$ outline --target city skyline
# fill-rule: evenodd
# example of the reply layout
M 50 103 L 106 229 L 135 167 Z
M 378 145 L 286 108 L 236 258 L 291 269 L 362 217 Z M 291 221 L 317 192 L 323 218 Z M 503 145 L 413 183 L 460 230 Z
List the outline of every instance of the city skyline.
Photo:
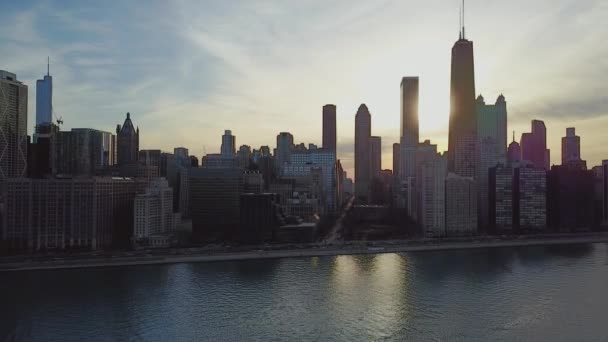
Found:
M 0 17 L 4 22 L 0 40 L 6 43 L 6 63 L 2 68 L 15 73 L 29 88 L 29 99 L 36 99 L 34 83 L 46 74 L 46 58 L 50 55 L 55 113 L 65 121 L 63 129 L 85 127 L 112 132 L 112 122 L 121 122 L 128 111 L 144 132 L 140 148 L 160 148 L 170 151 L 176 146 L 186 146 L 197 156 L 219 150 L 220 133 L 231 128 L 239 144 L 272 146 L 277 133 L 289 131 L 297 142 L 321 144 L 322 105 L 337 104 L 338 155 L 349 175 L 353 176 L 354 117 L 359 104 L 366 103 L 371 113 L 375 135 L 383 137 L 383 166 L 392 165 L 392 144 L 399 141 L 399 82 L 403 76 L 420 76 L 420 140 L 430 139 L 441 150 L 446 150 L 449 107 L 449 51 L 458 34 L 458 0 L 451 3 L 435 1 L 420 7 L 408 2 L 387 2 L 381 5 L 337 3 L 321 7 L 317 2 L 292 6 L 268 3 L 252 12 L 263 17 L 264 25 L 249 21 L 233 30 L 222 24 L 224 19 L 247 20 L 248 4 L 232 5 L 182 3 L 171 8 L 155 2 L 142 9 L 135 2 L 128 5 L 76 5 L 72 10 L 59 9 L 57 2 L 8 4 Z M 545 120 L 552 164 L 559 164 L 561 139 L 566 128 L 575 125 L 581 140 L 581 157 L 591 165 L 599 165 L 606 139 L 601 133 L 608 121 L 605 93 L 608 87 L 599 77 L 608 67 L 600 62 L 607 48 L 594 43 L 607 35 L 600 29 L 608 7 L 600 2 L 579 3 L 564 0 L 559 3 L 539 2 L 526 6 L 493 2 L 467 4 L 467 37 L 475 42 L 476 94 L 491 100 L 503 93 L 509 103 L 509 131 L 528 132 L 531 119 Z M 159 53 L 155 40 L 176 37 L 182 48 L 171 45 Z M 35 101 L 29 101 L 28 134 L 32 133 L 35 120 Z M 416 25 L 398 15 L 416 15 Z M 303 19 L 293 20 L 295 10 L 304 12 Z M 251 118 L 267 124 L 251 128 Z M 146 26 L 146 19 L 154 18 L 155 27 Z M 318 24 L 316 30 L 308 30 L 310 23 Z M 491 13 L 502 13 L 499 19 Z

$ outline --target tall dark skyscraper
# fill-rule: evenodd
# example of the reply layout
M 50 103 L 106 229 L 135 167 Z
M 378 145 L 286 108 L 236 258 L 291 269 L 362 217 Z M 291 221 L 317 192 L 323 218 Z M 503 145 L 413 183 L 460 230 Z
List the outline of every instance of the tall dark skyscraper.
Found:
M 401 126 L 400 128 L 401 144 L 410 147 L 415 147 L 419 142 L 419 77 L 403 77 L 401 83 L 401 90 L 400 94 L 401 106 Z
M 28 87 L 17 80 L 17 75 L 0 69 L 0 175 L 0 179 L 19 177 L 25 177 L 27 173 L 27 119 L 28 97 Z
M 472 177 L 475 173 L 475 148 L 477 137 L 477 126 L 475 100 L 475 87 L 473 42 L 466 39 L 464 25 L 459 39 L 454 45 L 452 49 L 451 62 L 451 101 L 449 125 L 448 158 L 448 170 L 462 176 Z
M 126 113 L 126 118 L 123 125 L 118 125 L 116 130 L 117 136 L 118 165 L 126 165 L 136 163 L 138 159 L 139 143 L 139 129 L 135 128 L 130 118 L 130 113 Z
M 381 137 L 377 136 L 372 136 L 369 141 L 370 145 L 369 147 L 370 153 L 370 177 L 373 179 L 380 176 L 380 173 L 382 169 L 381 160 L 382 149 L 381 146 Z
M 225 132 L 223 136 L 222 135 L 221 153 L 222 157 L 234 157 L 236 153 L 236 142 L 234 134 L 233 136 L 231 130 L 225 130 Z
M 36 87 L 36 126 L 45 125 L 50 125 L 52 122 L 52 76 L 50 76 L 50 68 L 48 63 L 47 65 L 47 75 L 44 76 L 42 80 L 37 80 Z
M 336 111 L 336 106 L 331 104 L 323 106 L 323 118 L 322 147 L 332 152 L 336 153 L 337 140 Z
M 361 103 L 355 118 L 355 190 L 356 198 L 364 201 L 368 200 L 370 177 L 370 173 L 371 169 L 369 143 L 371 135 L 371 115 L 366 105 Z

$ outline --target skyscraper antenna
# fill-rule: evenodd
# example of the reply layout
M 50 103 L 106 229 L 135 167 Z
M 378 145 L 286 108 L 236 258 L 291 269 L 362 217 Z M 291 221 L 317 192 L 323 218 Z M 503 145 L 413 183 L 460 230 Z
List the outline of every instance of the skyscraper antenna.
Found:
M 515 142 L 515 129 L 513 132 L 513 142 Z
M 50 58 L 51 57 L 47 56 L 47 76 L 50 76 Z
M 458 26 L 459 34 L 459 39 L 462 39 L 462 9 L 460 5 L 459 6 L 459 28 Z
M 465 39 L 466 39 L 465 28 L 465 0 L 462 0 L 462 38 Z

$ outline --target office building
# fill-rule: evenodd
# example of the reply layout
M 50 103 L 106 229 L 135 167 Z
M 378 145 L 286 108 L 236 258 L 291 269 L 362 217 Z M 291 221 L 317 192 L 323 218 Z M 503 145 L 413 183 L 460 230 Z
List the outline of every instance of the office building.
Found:
M 192 221 L 192 227 L 193 239 L 200 242 L 205 241 L 224 241 L 230 239 L 238 228 L 240 221 L 239 215 L 240 211 L 239 202 L 243 187 L 243 170 L 236 168 L 190 168 L 189 173 L 190 205 Z
M 115 150 L 115 141 L 116 137 L 111 133 L 87 128 L 75 128 L 70 131 L 61 131 L 54 134 L 55 138 L 54 167 L 57 174 L 61 175 L 84 176 L 92 176 L 103 173 L 102 171 L 107 169 L 115 164 L 116 151 Z
M 236 153 L 236 139 L 234 135 L 233 136 L 231 130 L 225 130 L 225 132 L 223 136 L 222 137 L 221 152 L 220 152 L 223 157 L 234 157 Z
M 544 122 L 539 120 L 532 120 L 532 131 L 529 133 L 523 133 L 520 141 L 522 154 L 522 160 L 531 162 L 535 168 L 544 168 L 545 170 L 549 170 L 550 158 L 550 152 L 547 148 L 546 137 L 546 128 Z
M 53 91 L 52 80 L 52 76 L 50 76 L 49 64 L 47 64 L 47 75 L 44 76 L 42 80 L 37 80 L 36 85 L 36 127 L 41 126 L 47 126 L 53 123 L 53 114 L 52 97 Z
M 446 221 L 445 212 L 446 207 L 445 198 L 445 181 L 447 174 L 447 155 L 443 155 L 436 153 L 421 161 L 418 170 L 417 182 L 418 190 L 418 199 L 417 214 L 419 225 L 421 226 L 425 236 L 432 237 L 442 237 L 446 235 L 446 229 L 445 225 Z
M 199 167 L 199 159 L 195 156 L 191 155 L 193 156 L 190 156 L 190 167 Z
M 275 165 L 278 169 L 285 164 L 291 163 L 291 156 L 294 149 L 294 140 L 293 135 L 287 132 L 282 132 L 276 137 L 277 143 L 277 147 L 275 151 L 275 158 L 276 160 Z
M 393 175 L 395 180 L 398 180 L 400 176 L 400 144 L 398 143 L 394 143 L 393 146 L 392 154 L 393 160 Z
M 547 181 L 546 170 L 532 167 L 520 167 L 515 170 L 515 178 L 519 183 L 516 189 L 516 194 L 519 208 L 518 211 L 519 222 L 516 228 L 523 232 L 543 232 L 546 228 L 546 221 L 547 205 L 546 201 L 547 195 Z
M 257 244 L 272 241 L 276 231 L 284 222 L 278 201 L 278 195 L 270 193 L 245 193 L 240 196 L 240 221 L 239 230 L 236 239 L 240 242 L 244 243 Z
M 602 199 L 603 197 L 602 204 L 603 202 L 602 209 L 602 223 L 606 225 L 607 223 L 608 225 L 608 160 L 604 160 L 602 163 L 602 171 L 603 169 L 602 175 L 603 179 L 602 184 Z
M 173 232 L 175 228 L 175 221 L 173 211 L 173 190 L 168 184 L 167 180 L 163 178 L 155 178 L 150 183 L 144 193 L 136 195 L 134 201 L 134 222 L 133 226 L 134 230 L 133 237 L 135 242 L 139 242 L 143 240 L 149 239 L 153 236 Z
M 403 77 L 401 81 L 400 102 L 401 100 L 401 120 L 400 131 L 401 143 L 405 145 L 405 146 L 416 147 L 419 141 L 419 77 Z
M 161 150 L 140 150 L 138 153 L 138 157 L 139 163 L 140 163 L 147 166 L 154 166 L 160 169 L 161 167 L 161 154 L 162 154 Z
M 451 172 L 447 177 L 445 182 L 446 220 L 446 232 L 447 236 L 470 236 L 477 234 L 477 192 L 475 180 L 470 177 L 465 177 L 459 176 Z
M 283 177 L 290 177 L 301 173 L 302 176 L 311 175 L 314 169 L 320 170 L 322 191 L 322 204 L 324 208 L 324 213 L 332 213 L 337 210 L 339 198 L 338 174 L 336 165 L 337 161 L 334 153 L 323 149 L 318 149 L 292 153 L 292 161 L 291 165 L 285 165 L 281 168 Z
M 568 165 L 562 166 L 552 166 L 548 174 L 547 204 L 548 216 L 548 224 L 550 228 L 557 232 L 566 232 L 589 231 L 595 228 L 594 182 L 594 176 L 593 172 L 576 167 L 572 167 Z
M 488 178 L 490 168 L 495 167 L 500 164 L 504 165 L 506 163 L 507 145 L 507 111 L 506 102 L 504 96 L 500 95 L 493 106 L 486 104 L 484 98 L 480 95 L 476 101 L 477 123 L 477 147 L 478 155 L 476 164 L 477 168 L 476 177 L 479 194 L 479 211 L 480 227 L 484 229 L 488 228 L 489 223 L 488 212 Z
M 237 163 L 239 168 L 245 169 L 249 167 L 251 162 L 252 155 L 252 151 L 250 146 L 246 145 L 241 145 L 237 153 Z
M 133 164 L 138 161 L 139 141 L 139 128 L 136 129 L 133 124 L 130 117 L 130 113 L 126 113 L 126 118 L 122 126 L 118 124 L 116 129 L 117 139 L 117 150 L 118 160 L 117 164 L 121 166 L 129 164 Z
M 375 178 L 379 177 L 382 166 L 381 164 L 382 154 L 381 137 L 377 136 L 372 136 L 369 141 L 370 147 L 369 145 L 370 157 L 370 176 L 372 180 Z
M 133 202 L 139 185 L 134 180 L 104 177 L 104 178 L 56 179 L 9 179 L 6 183 L 6 214 L 3 218 L 3 227 L 2 238 L 10 249 L 16 251 L 64 250 L 74 248 L 95 250 L 103 248 L 128 246 L 133 228 Z
M 25 177 L 27 173 L 27 143 L 28 145 L 27 128 L 28 88 L 18 80 L 15 74 L 0 69 L 0 152 L 0 180 L 8 178 Z
M 582 169 L 587 169 L 586 163 L 587 162 L 581 159 L 580 142 L 580 137 L 575 134 L 575 128 L 567 128 L 566 136 L 562 138 L 562 165 L 568 165 L 577 166 Z
M 519 216 L 519 210 L 517 190 L 519 182 L 514 176 L 514 167 L 500 165 L 490 169 L 489 174 L 489 205 L 488 214 L 490 227 L 489 232 L 496 234 L 510 234 L 517 231 L 517 224 Z
M 507 153 L 507 163 L 510 165 L 516 163 L 520 163 L 522 160 L 522 155 L 521 148 L 520 144 L 515 141 L 515 132 L 513 132 L 513 140 L 509 145 Z
M 366 105 L 362 103 L 358 110 L 355 119 L 355 153 L 354 157 L 355 161 L 355 194 L 357 199 L 363 203 L 367 202 L 369 194 L 369 188 L 371 177 L 370 173 L 371 169 L 369 145 L 371 134 L 371 115 Z
M 33 138 L 33 142 L 29 144 L 27 149 L 28 153 L 28 159 L 27 164 L 28 170 L 27 174 L 29 178 L 42 178 L 51 175 L 56 174 L 57 170 L 55 157 L 57 140 L 56 138 L 59 131 L 59 127 L 52 123 L 45 125 L 39 125 L 35 127 L 35 132 Z
M 332 104 L 327 105 L 323 106 L 323 119 L 322 148 L 330 151 L 336 154 L 337 142 L 337 136 L 336 113 L 336 106 Z
M 477 125 L 475 101 L 475 83 L 473 42 L 466 39 L 464 26 L 460 33 L 459 39 L 452 48 L 451 60 L 450 105 L 448 148 L 448 171 L 464 177 L 475 177 L 475 160 L 476 152 L 475 145 L 477 141 Z

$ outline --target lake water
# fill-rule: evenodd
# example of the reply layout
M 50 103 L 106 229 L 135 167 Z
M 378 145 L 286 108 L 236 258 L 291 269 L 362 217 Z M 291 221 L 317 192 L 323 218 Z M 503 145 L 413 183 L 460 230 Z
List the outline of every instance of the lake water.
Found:
M 324 257 L 91 269 L 0 273 L 0 341 L 16 336 L 18 340 L 53 341 L 319 341 L 608 341 L 608 249 L 605 244 L 589 245 L 453 251 L 355 256 Z

